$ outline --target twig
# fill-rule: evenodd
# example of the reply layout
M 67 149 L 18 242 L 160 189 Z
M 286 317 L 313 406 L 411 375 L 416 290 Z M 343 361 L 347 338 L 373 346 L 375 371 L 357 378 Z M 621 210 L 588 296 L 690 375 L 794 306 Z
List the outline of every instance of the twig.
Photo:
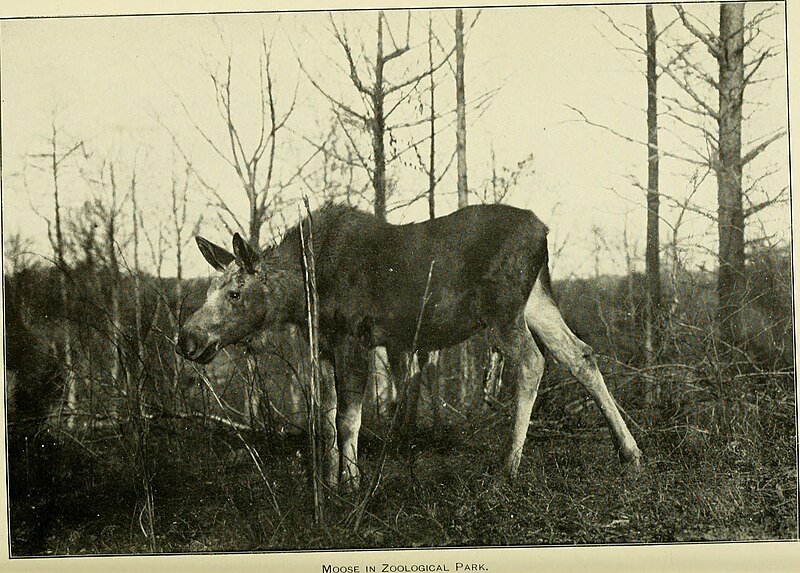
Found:
M 56 424 L 50 424 L 46 424 L 51 428 L 56 430 L 70 438 L 82 448 L 95 458 L 99 458 L 101 456 L 99 454 L 91 449 L 82 442 L 76 437 Z
M 213 386 L 203 370 L 196 365 L 192 364 L 195 370 L 211 393 L 221 410 L 225 415 L 240 441 L 242 442 L 248 452 L 269 492 L 274 507 L 282 522 L 283 518 L 273 489 L 263 470 L 259 454 L 244 438 L 238 428 L 235 427 L 232 420 L 227 416 L 227 412 Z
M 321 407 L 321 395 L 318 381 L 319 375 L 318 320 L 318 297 L 316 287 L 315 267 L 314 263 L 312 221 L 308 198 L 304 196 L 304 203 L 307 211 L 308 231 L 308 237 L 307 241 L 303 229 L 302 212 L 299 227 L 304 275 L 304 284 L 307 307 L 307 317 L 310 354 L 310 370 L 309 429 L 312 454 L 311 458 L 315 524 L 319 525 L 324 518 L 320 488 L 321 481 L 320 468 L 321 457 L 317 441 L 317 436 L 322 430 Z

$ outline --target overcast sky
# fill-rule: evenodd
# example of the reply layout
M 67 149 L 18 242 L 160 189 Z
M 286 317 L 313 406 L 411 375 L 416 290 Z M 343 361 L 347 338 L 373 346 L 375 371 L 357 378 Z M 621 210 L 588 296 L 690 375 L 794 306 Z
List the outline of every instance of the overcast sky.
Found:
M 45 225 L 34 209 L 49 217 L 51 184 L 42 162 L 29 155 L 45 152 L 54 110 L 64 146 L 82 139 L 92 156 L 64 166 L 62 198 L 68 212 L 102 191 L 87 184 L 76 168 L 89 169 L 103 159 L 115 161 L 126 178 L 135 164 L 146 224 L 152 234 L 165 218 L 172 172 L 183 172 L 166 125 L 176 136 L 199 170 L 240 213 L 246 205 L 232 169 L 212 151 L 191 123 L 196 122 L 213 140 L 224 142 L 224 126 L 218 117 L 209 73 L 232 54 L 236 117 L 251 142 L 258 129 L 258 57 L 262 33 L 272 41 L 272 63 L 279 111 L 286 108 L 296 89 L 299 99 L 276 157 L 278 180 L 285 180 L 314 149 L 304 140 L 321 138 L 331 119 L 330 106 L 298 68 L 297 58 L 327 90 L 358 105 L 347 77 L 338 68 L 344 57 L 331 38 L 328 13 L 310 14 L 261 14 L 17 20 L 2 22 L 2 137 L 4 230 L 33 238 L 34 251 L 49 257 Z M 466 66 L 468 99 L 498 88 L 486 109 L 470 111 L 468 137 L 469 186 L 479 190 L 490 177 L 492 150 L 499 170 L 532 155 L 533 174 L 519 182 L 507 202 L 534 210 L 551 228 L 552 242 L 565 245 L 556 263 L 556 276 L 594 274 L 595 227 L 612 247 L 601 259 L 602 272 L 623 272 L 622 231 L 627 223 L 628 241 L 639 257 L 644 252 L 642 195 L 628 179 L 646 180 L 645 149 L 580 121 L 576 108 L 590 118 L 634 139 L 645 140 L 645 86 L 640 57 L 617 47 L 626 45 L 601 13 L 590 7 L 485 8 L 468 38 Z M 786 125 L 783 15 L 766 22 L 764 41 L 774 42 L 777 56 L 766 61 L 761 71 L 768 80 L 755 85 L 746 93 L 754 118 L 745 126 L 745 143 Z M 428 12 L 415 11 L 411 22 L 413 50 L 390 71 L 398 78 L 426 66 Z M 752 165 L 749 178 L 771 168 L 777 173 L 766 181 L 767 193 L 788 184 L 787 142 L 784 138 Z M 390 205 L 414 196 L 427 185 L 413 154 L 390 170 L 398 185 Z M 681 231 L 686 243 L 696 246 L 698 264 L 704 249 L 714 249 L 715 231 L 707 218 L 689 212 Z M 687 194 L 693 167 L 668 158 L 662 164 L 662 190 L 679 199 Z M 337 13 L 335 21 L 372 51 L 376 13 Z M 216 241 L 228 241 L 199 185 L 192 185 L 191 216 L 204 215 L 203 234 Z M 643 28 L 644 6 L 608 7 L 606 11 L 618 25 Z M 766 230 L 788 240 L 788 205 L 763 212 Z M 452 44 L 453 11 L 437 11 L 432 18 L 445 50 Z M 453 79 L 446 65 L 437 76 L 440 110 L 453 102 Z M 455 176 L 451 171 L 440 184 L 440 215 L 454 209 Z M 425 219 L 428 209 L 424 201 L 389 214 L 394 222 Z M 444 130 L 439 140 L 439 165 L 447 164 L 455 142 L 453 130 Z M 713 211 L 716 191 L 711 178 L 696 196 L 698 205 Z M 199 253 L 193 250 L 185 257 L 189 275 L 207 274 Z M 391 31 L 401 44 L 405 33 L 405 13 L 390 13 Z M 675 18 L 670 7 L 655 9 L 659 27 Z M 398 111 L 398 121 L 420 119 L 412 104 Z M 715 28 L 713 7 L 692 11 Z M 673 150 L 681 150 L 676 135 L 665 132 L 661 140 Z M 297 183 L 284 191 L 295 198 L 309 191 Z M 667 78 L 661 79 L 664 94 L 675 93 Z M 764 5 L 749 5 L 745 15 L 755 15 Z M 469 24 L 477 13 L 467 9 L 464 16 Z M 675 220 L 675 210 L 665 209 L 665 219 Z M 173 272 L 168 253 L 164 273 Z

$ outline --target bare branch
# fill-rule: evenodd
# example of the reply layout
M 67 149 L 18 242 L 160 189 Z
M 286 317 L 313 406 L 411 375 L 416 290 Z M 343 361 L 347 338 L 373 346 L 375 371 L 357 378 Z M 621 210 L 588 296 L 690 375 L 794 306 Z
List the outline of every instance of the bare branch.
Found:
M 232 60 L 229 55 L 227 62 L 226 73 L 226 81 L 221 85 L 223 97 L 218 89 L 218 97 L 222 98 L 220 103 L 224 106 L 224 118 L 229 136 L 229 141 L 234 162 L 233 166 L 236 172 L 243 184 L 247 185 L 248 182 L 244 175 L 242 165 L 243 163 L 245 168 L 249 167 L 240 137 L 232 119 L 231 86 Z M 218 82 L 216 77 L 212 75 L 212 79 L 217 86 Z
M 311 155 L 301 164 L 292 176 L 287 180 L 280 185 L 283 187 L 288 187 L 296 178 L 300 177 L 304 170 L 311 162 L 315 157 L 324 151 L 326 151 L 325 144 L 319 146 L 316 146 Z
M 710 116 L 716 120 L 720 119 L 718 111 L 714 109 L 701 97 L 696 93 L 687 80 L 680 78 L 674 73 L 672 69 L 661 66 L 658 67 L 669 77 L 688 95 Z
M 690 33 L 701 41 L 707 48 L 710 54 L 717 60 L 721 57 L 721 53 L 719 43 L 719 38 L 709 31 L 705 33 L 690 22 L 684 10 L 682 5 L 676 3 L 675 8 L 684 26 Z
M 399 48 L 398 44 L 395 39 L 392 32 L 391 28 L 387 20 L 383 11 L 381 11 L 380 16 L 386 24 L 386 28 L 388 32 L 392 42 L 396 50 Z M 410 33 L 410 19 L 411 15 L 410 10 L 407 14 L 407 19 L 406 38 L 405 49 L 407 50 L 409 45 Z
M 326 99 L 331 103 L 335 111 L 338 110 L 342 111 L 362 121 L 366 126 L 369 122 L 367 117 L 363 114 L 357 112 L 350 107 L 342 103 L 332 96 L 328 94 L 312 76 L 303 64 L 298 55 L 297 60 L 300 68 L 313 87 Z
M 777 132 L 744 154 L 741 161 L 743 166 L 747 164 L 763 152 L 771 144 L 782 137 L 787 133 L 782 129 Z
M 423 79 L 434 73 L 444 65 L 448 61 L 455 50 L 455 45 L 443 58 L 439 63 L 434 66 L 429 68 L 424 72 L 415 76 L 396 85 L 388 87 L 384 92 L 388 95 L 398 90 L 413 84 L 416 85 Z
M 172 138 L 175 147 L 183 159 L 187 167 L 187 172 L 190 171 L 201 185 L 216 201 L 213 205 L 223 210 L 233 219 L 235 223 L 240 229 L 244 229 L 238 218 L 229 207 L 226 202 L 221 196 L 215 187 L 207 182 L 194 166 L 191 160 L 182 147 L 174 133 L 159 120 L 159 123 L 165 128 Z M 226 223 L 226 228 L 230 227 Z M 217 216 L 222 217 L 221 213 Z
M 294 106 L 294 100 L 281 125 L 276 125 L 276 112 L 271 73 L 269 67 L 269 58 L 268 56 L 266 70 L 268 102 L 269 106 L 269 113 L 271 129 L 269 139 L 270 150 L 269 154 L 266 180 L 261 190 L 261 199 L 258 207 L 259 213 L 259 218 L 263 217 L 266 208 L 268 192 L 270 188 L 273 175 L 276 146 L 276 133 L 285 123 L 292 111 Z M 255 184 L 255 170 L 263 153 L 263 149 L 261 153 L 253 156 L 253 179 Z
M 786 195 L 788 190 L 788 186 L 785 186 L 777 195 L 773 197 L 752 205 L 744 211 L 744 218 L 746 219 L 772 205 L 782 202 L 786 200 Z
M 775 55 L 768 49 L 763 51 L 759 55 L 750 65 L 752 68 L 747 74 L 743 80 L 743 86 L 747 86 L 755 74 L 761 66 L 765 60 Z
M 232 159 L 227 156 L 214 142 L 199 125 L 193 118 L 184 101 L 174 92 L 172 93 L 189 121 L 192 128 L 196 131 L 218 156 L 231 166 L 234 166 Z M 172 134 L 171 130 L 158 118 L 159 123 Z M 176 141 L 174 134 L 173 136 L 173 141 Z
M 619 138 L 634 144 L 641 145 L 645 147 L 649 147 L 648 143 L 644 142 L 623 134 L 613 129 L 608 126 L 591 121 L 581 110 L 565 104 L 566 107 L 580 115 L 584 123 L 594 127 L 600 128 Z M 663 156 L 674 158 L 694 165 L 706 167 L 709 166 L 707 162 L 701 161 L 669 152 L 661 152 Z
M 646 47 L 642 45 L 638 39 L 634 38 L 631 34 L 624 30 L 622 28 L 606 11 L 600 8 L 595 9 L 606 18 L 607 22 L 617 33 L 628 41 L 636 50 L 640 54 L 646 54 Z M 634 27 L 635 30 L 639 33 L 641 32 Z
M 345 135 L 350 143 L 352 149 L 362 166 L 368 174 L 372 177 L 372 173 L 373 171 L 369 164 L 363 156 L 359 153 L 358 148 L 353 138 L 341 117 L 337 116 L 337 119 Z
M 351 80 L 358 91 L 369 97 L 373 97 L 373 92 L 365 87 L 358 74 L 355 62 L 353 58 L 350 46 L 345 35 L 341 34 L 335 24 L 332 14 L 330 14 L 330 20 L 333 27 L 333 33 L 334 37 L 342 48 L 345 54 L 349 67 L 349 73 Z
M 712 143 L 714 148 L 716 149 L 718 145 L 716 135 L 710 131 L 707 127 L 701 124 L 694 123 L 684 118 L 676 112 L 669 111 L 668 116 L 685 126 L 700 132 L 704 138 Z

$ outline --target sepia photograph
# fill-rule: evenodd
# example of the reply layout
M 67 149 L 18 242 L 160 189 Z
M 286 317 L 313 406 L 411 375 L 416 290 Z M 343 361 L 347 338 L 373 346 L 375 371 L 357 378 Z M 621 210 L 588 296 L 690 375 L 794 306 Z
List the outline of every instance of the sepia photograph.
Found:
M 335 573 L 511 570 L 498 552 L 459 551 L 477 548 L 565 550 L 759 545 L 798 541 L 798 446 L 790 178 L 788 6 L 782 1 L 546 5 L 293 7 L 132 13 L 119 1 L 113 13 L 1 14 L 0 27 L 5 501 L 6 548 L 12 564 L 69 562 L 58 557 L 145 556 L 229 554 L 290 559 L 315 551 L 310 571 Z

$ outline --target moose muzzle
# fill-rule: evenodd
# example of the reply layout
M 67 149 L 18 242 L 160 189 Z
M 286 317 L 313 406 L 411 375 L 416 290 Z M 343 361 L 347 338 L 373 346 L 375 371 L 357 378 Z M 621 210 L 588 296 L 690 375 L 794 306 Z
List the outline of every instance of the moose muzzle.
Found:
M 201 364 L 207 364 L 214 358 L 219 348 L 219 343 L 210 341 L 205 337 L 201 337 L 194 333 L 184 328 L 179 331 L 175 348 L 176 353 L 188 359 Z

